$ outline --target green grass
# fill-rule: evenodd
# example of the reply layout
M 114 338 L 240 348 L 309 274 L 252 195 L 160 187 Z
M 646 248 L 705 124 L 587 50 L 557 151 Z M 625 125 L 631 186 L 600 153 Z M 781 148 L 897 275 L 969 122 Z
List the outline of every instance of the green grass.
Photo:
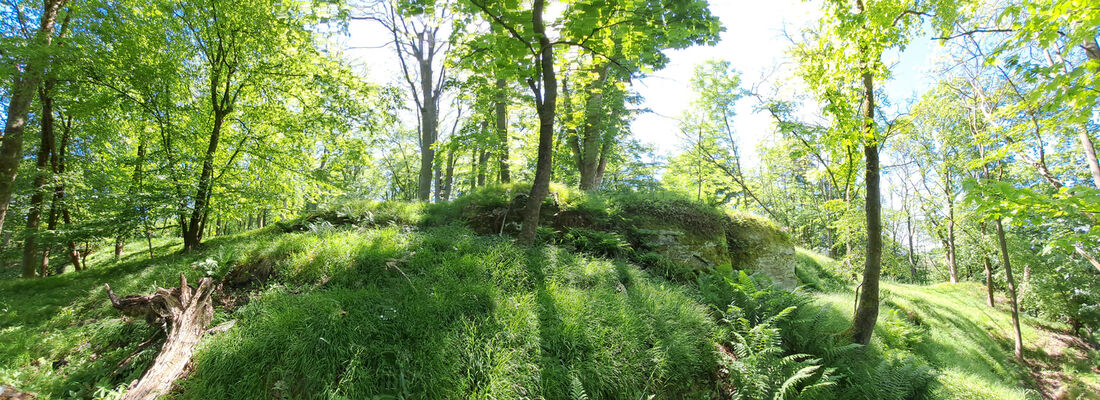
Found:
M 1067 328 L 1023 315 L 1021 320 L 1027 365 L 1022 365 L 1013 358 L 1012 324 L 1007 304 L 1001 298 L 995 309 L 986 305 L 983 285 L 967 281 L 959 284 L 942 283 L 928 286 L 882 282 L 882 305 L 871 346 L 886 357 L 911 357 L 934 369 L 937 378 L 931 389 L 930 397 L 940 399 L 1038 399 L 1043 394 L 1052 395 L 1052 387 L 1043 387 L 1031 375 L 1035 368 L 1053 365 L 1062 375 L 1059 383 L 1066 386 L 1064 398 L 1098 399 L 1095 387 L 1100 375 L 1088 361 L 1090 354 L 1080 348 L 1068 347 L 1064 356 L 1051 356 L 1043 349 L 1059 342 Z M 825 332 L 838 332 L 844 329 L 851 316 L 854 298 L 850 287 L 837 287 L 820 282 L 827 282 L 826 268 L 804 268 L 799 276 L 805 275 L 818 285 L 834 287 L 814 295 L 816 305 L 830 311 L 830 321 L 823 324 Z M 832 262 L 827 258 L 801 250 L 805 257 L 824 263 Z
M 1095 398 L 1098 354 L 1070 345 L 1057 355 L 1048 351 L 1066 340 L 1062 326 L 1027 317 L 1023 319 L 1029 366 L 1012 359 L 1011 330 L 1006 306 L 986 307 L 981 286 L 971 283 L 925 286 L 883 283 L 882 308 L 871 347 L 861 351 L 836 335 L 848 326 L 853 301 L 852 284 L 838 277 L 832 260 L 801 248 L 792 267 L 805 286 L 794 295 L 769 287 L 738 289 L 724 278 L 733 271 L 700 273 L 692 280 L 667 280 L 667 271 L 639 268 L 619 251 L 621 239 L 597 227 L 571 230 L 561 246 L 516 247 L 508 236 L 477 235 L 462 215 L 522 186 L 488 188 L 468 200 L 429 206 L 401 203 L 345 202 L 321 212 L 353 217 L 356 223 L 333 225 L 320 220 L 213 238 L 199 252 L 181 255 L 178 240 L 156 240 L 156 257 L 149 257 L 143 244 L 133 243 L 117 261 L 106 247 L 91 256 L 88 270 L 40 279 L 0 279 L 0 381 L 46 398 L 116 398 L 121 388 L 141 375 L 156 354 L 156 346 L 137 352 L 138 344 L 158 334 L 157 328 L 123 318 L 109 306 L 103 284 L 109 283 L 118 294 L 146 294 L 157 286 L 174 286 L 181 272 L 190 280 L 270 270 L 271 280 L 225 291 L 217 304 L 214 323 L 237 320 L 233 330 L 205 338 L 194 358 L 194 370 L 172 397 L 179 399 L 320 399 L 521 398 L 570 399 L 580 392 L 592 399 L 712 398 L 721 387 L 719 345 L 731 341 L 731 326 L 721 320 L 730 302 L 763 318 L 794 304 L 798 312 L 778 323 L 784 352 L 812 354 L 839 379 L 826 398 L 855 399 L 1036 399 L 1053 391 L 1032 376 L 1041 373 L 1067 384 L 1066 398 Z M 608 199 L 568 191 L 557 199 L 564 209 L 596 216 Z M 751 226 L 772 226 L 754 219 Z
M 716 362 L 713 345 L 714 324 L 703 306 L 691 300 L 683 287 L 664 284 L 628 263 L 580 256 L 554 247 L 517 248 L 508 239 L 476 236 L 468 228 L 446 227 L 413 231 L 398 226 L 373 229 L 337 229 L 287 234 L 259 231 L 211 240 L 199 254 L 147 259 L 136 246 L 118 262 L 100 258 L 88 271 L 37 279 L 0 282 L 4 311 L 0 318 L 0 379 L 47 398 L 108 398 L 112 390 L 137 378 L 157 349 L 142 351 L 135 362 L 116 371 L 117 364 L 156 331 L 141 321 L 126 322 L 109 306 L 102 285 L 109 282 L 119 294 L 146 293 L 155 285 L 170 286 L 180 271 L 193 280 L 208 273 L 218 277 L 239 266 L 270 263 L 278 277 L 257 291 L 241 294 L 247 303 L 232 309 L 218 307 L 214 321 L 238 320 L 236 328 L 205 340 L 195 357 L 193 374 L 180 385 L 182 399 L 329 398 L 568 398 L 572 382 L 577 379 L 590 398 L 676 398 L 709 390 Z M 163 242 L 162 255 L 177 246 Z

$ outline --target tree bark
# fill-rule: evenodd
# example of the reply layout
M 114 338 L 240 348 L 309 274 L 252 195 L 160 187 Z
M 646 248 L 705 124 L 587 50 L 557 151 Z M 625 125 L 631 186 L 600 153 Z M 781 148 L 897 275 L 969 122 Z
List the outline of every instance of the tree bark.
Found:
M 128 315 L 145 315 L 149 322 L 162 322 L 168 331 L 167 340 L 152 364 L 139 380 L 133 383 L 121 398 L 123 400 L 155 399 L 167 393 L 174 382 L 183 377 L 197 345 L 205 334 L 213 316 L 212 296 L 215 286 L 211 278 L 201 278 L 198 287 L 194 289 L 187 285 L 185 277 L 180 274 L 180 287 L 171 289 L 158 288 L 155 294 L 144 296 L 129 296 L 119 300 L 107 285 L 107 290 L 113 306 Z
M 955 229 L 954 206 L 953 190 L 951 189 L 950 172 L 945 169 L 945 193 L 948 203 L 948 248 L 947 250 L 948 254 L 950 282 L 954 284 L 958 282 L 957 267 L 957 251 L 955 237 Z
M 1012 272 L 1010 259 L 1004 230 L 1001 218 L 998 217 L 995 221 L 997 230 L 998 240 L 1001 252 L 1003 266 L 1005 271 L 1008 294 L 1009 293 L 1011 316 L 1014 332 L 1014 353 L 1017 360 L 1023 360 L 1023 352 L 1022 335 L 1019 320 L 1016 283 Z
M 63 125 L 62 135 L 58 144 L 56 152 L 56 163 L 54 171 L 55 176 L 60 178 L 55 189 L 54 198 L 54 203 L 57 204 L 64 224 L 71 229 L 73 224 L 66 198 L 66 191 L 64 177 L 66 170 L 66 160 L 67 148 L 71 138 L 72 119 L 70 116 Z M 80 271 L 85 268 L 78 250 L 75 240 L 70 237 L 67 242 L 67 251 L 70 263 L 74 266 L 74 271 Z
M 486 185 L 488 165 L 490 156 L 489 152 L 485 148 L 481 148 L 478 155 L 477 172 L 477 186 L 480 187 Z
M 510 165 L 510 140 L 508 132 L 508 116 L 507 112 L 508 98 L 508 90 L 506 82 L 503 78 L 497 78 L 496 83 L 497 97 L 495 105 L 495 128 L 500 141 L 499 158 L 499 180 L 502 184 L 511 182 Z
M 1100 164 L 1098 162 L 1093 143 L 1087 124 L 1082 124 L 1081 131 L 1079 136 L 1086 159 L 1088 165 L 1092 176 L 1095 187 L 1100 188 Z M 1100 47 L 1094 37 L 1084 41 L 1083 46 L 1089 59 L 1097 63 L 1095 73 L 1100 74 Z
M 610 73 L 610 63 L 600 67 L 598 77 L 587 90 L 589 94 L 584 106 L 585 121 L 579 138 L 574 138 L 576 142 L 573 146 L 577 154 L 575 158 L 579 161 L 577 166 L 580 173 L 580 190 L 591 191 L 598 189 L 596 185 L 597 174 L 602 152 L 602 141 L 604 134 L 604 88 Z
M 23 277 L 27 278 L 35 276 L 37 269 L 39 276 L 46 276 L 48 272 L 48 259 L 38 257 L 38 247 L 37 242 L 42 213 L 45 205 L 45 198 L 47 191 L 47 183 L 51 176 L 50 160 L 55 143 L 54 134 L 54 119 L 52 105 L 52 85 L 46 84 L 40 92 L 40 99 L 42 110 L 40 117 L 41 132 L 40 137 L 40 144 L 36 157 L 35 174 L 32 185 L 32 195 L 30 199 L 22 258 Z
M 40 20 L 40 25 L 32 43 L 42 48 L 32 49 L 31 56 L 27 59 L 21 74 L 17 73 L 13 84 L 9 102 L 6 108 L 7 112 L 3 138 L 0 142 L 0 230 L 1 232 L 10 204 L 14 183 L 22 156 L 23 133 L 26 126 L 28 111 L 49 59 L 45 51 L 52 42 L 56 19 L 66 0 L 46 0 Z
M 986 295 L 987 305 L 994 308 L 995 304 L 992 264 L 988 254 L 983 248 L 982 259 L 983 257 L 983 267 L 985 275 Z M 984 221 L 980 223 L 980 230 L 982 242 L 984 243 L 987 237 L 987 227 Z
M 540 90 L 533 89 L 540 126 L 535 176 L 523 215 L 522 227 L 516 241 L 521 244 L 533 244 L 536 238 L 542 202 L 548 194 L 552 167 L 554 127 L 557 99 L 558 83 L 554 68 L 554 59 L 552 45 L 547 35 L 543 17 L 545 0 L 534 0 L 532 11 L 533 30 L 538 39 L 539 57 L 542 86 Z
M 443 193 L 442 197 L 443 201 L 449 201 L 451 197 L 454 177 L 455 157 L 455 150 L 452 148 L 448 150 L 446 162 L 446 167 L 444 175 L 443 188 Z
M 868 71 L 861 73 L 864 99 L 862 108 L 863 126 L 866 143 L 864 147 L 866 167 L 865 177 L 866 185 L 866 212 L 867 246 L 863 277 L 862 289 L 850 329 L 852 340 L 856 343 L 867 345 L 870 341 L 879 311 L 879 282 L 881 271 L 882 239 L 879 153 L 874 124 L 874 88 L 873 75 Z
M 420 90 L 422 94 L 421 115 L 421 166 L 419 177 L 418 200 L 425 201 L 430 200 L 433 168 L 435 153 L 434 145 L 437 139 L 438 121 L 438 92 L 435 87 L 434 72 L 432 64 L 436 47 L 436 39 L 433 32 L 419 32 L 418 37 L 421 41 L 421 46 L 414 48 L 414 55 L 417 59 L 420 71 Z
M 190 251 L 196 249 L 201 244 L 203 219 L 207 214 L 207 207 L 212 188 L 212 178 L 214 166 L 214 161 L 224 122 L 229 110 L 215 104 L 214 123 L 210 136 L 194 201 L 195 203 L 190 216 L 184 238 L 184 251 Z M 217 87 L 215 78 L 214 87 Z

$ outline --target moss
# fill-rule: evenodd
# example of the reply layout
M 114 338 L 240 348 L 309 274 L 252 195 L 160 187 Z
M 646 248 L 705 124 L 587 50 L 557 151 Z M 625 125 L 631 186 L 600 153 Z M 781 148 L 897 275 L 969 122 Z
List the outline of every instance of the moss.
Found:
M 726 222 L 724 228 L 728 247 L 731 260 L 736 267 L 743 268 L 752 266 L 759 257 L 777 247 L 793 247 L 790 237 L 771 221 L 751 215 L 734 213 L 727 213 L 724 217 Z

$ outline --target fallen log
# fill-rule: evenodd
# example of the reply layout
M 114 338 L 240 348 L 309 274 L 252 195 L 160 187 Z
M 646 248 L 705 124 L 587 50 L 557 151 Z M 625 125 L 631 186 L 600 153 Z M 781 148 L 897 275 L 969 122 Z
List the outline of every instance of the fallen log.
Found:
M 22 392 L 9 385 L 0 385 L 0 400 L 30 400 L 36 398 L 36 395 L 30 393 Z
M 212 297 L 215 287 L 211 278 L 201 278 L 197 289 L 187 285 L 186 279 L 181 273 L 179 287 L 170 289 L 157 288 L 154 294 L 143 296 L 129 296 L 119 299 L 107 285 L 107 290 L 113 307 L 130 316 L 144 316 L 149 323 L 159 324 L 168 334 L 163 346 L 152 364 L 145 372 L 140 379 L 132 383 L 121 400 L 137 400 L 154 399 L 167 393 L 174 382 L 183 376 L 194 352 L 195 347 L 207 331 L 213 317 L 213 308 Z

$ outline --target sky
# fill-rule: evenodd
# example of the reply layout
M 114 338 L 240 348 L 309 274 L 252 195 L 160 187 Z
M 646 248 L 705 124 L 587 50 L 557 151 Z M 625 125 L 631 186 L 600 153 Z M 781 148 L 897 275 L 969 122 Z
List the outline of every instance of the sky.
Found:
M 799 31 L 814 22 L 821 3 L 801 0 L 710 0 L 711 10 L 722 22 L 725 28 L 718 45 L 666 51 L 671 63 L 665 68 L 633 81 L 633 88 L 645 99 L 640 108 L 653 111 L 638 115 L 631 125 L 632 134 L 642 142 L 651 145 L 659 156 L 668 157 L 683 150 L 685 143 L 679 132 L 678 119 L 692 103 L 694 96 L 689 83 L 695 66 L 708 60 L 728 60 L 742 75 L 742 83 L 747 88 L 763 83 L 766 88 L 778 80 L 789 78 L 790 74 L 776 69 L 791 65 L 787 50 L 791 44 L 784 31 L 797 38 Z M 346 44 L 350 58 L 365 65 L 369 78 L 378 83 L 401 82 L 398 63 L 393 49 L 386 46 L 390 34 L 377 24 L 365 21 L 354 21 L 350 27 L 350 37 Z M 895 108 L 904 106 L 906 99 L 913 98 L 928 80 L 923 70 L 938 46 L 930 40 L 917 39 L 903 53 L 886 54 L 887 62 L 894 62 L 894 77 L 883 86 Z M 745 164 L 750 167 L 758 164 L 757 148 L 760 142 L 774 134 L 773 122 L 765 112 L 753 112 L 759 101 L 748 96 L 739 102 L 733 126 Z

